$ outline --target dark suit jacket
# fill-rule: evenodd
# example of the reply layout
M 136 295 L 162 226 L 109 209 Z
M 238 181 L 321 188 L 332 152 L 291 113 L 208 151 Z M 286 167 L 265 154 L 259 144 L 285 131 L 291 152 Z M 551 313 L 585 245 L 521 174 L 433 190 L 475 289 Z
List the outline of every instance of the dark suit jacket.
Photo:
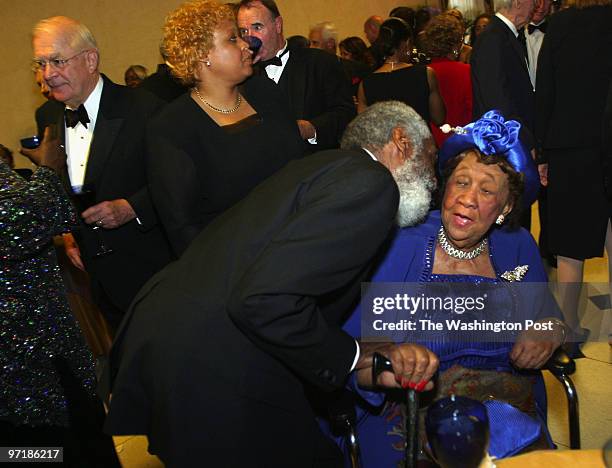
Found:
M 195 457 L 204 457 L 211 466 L 223 466 L 310 467 L 325 443 L 304 393 L 306 385 L 326 391 L 343 386 L 357 350 L 354 341 L 338 327 L 358 296 L 361 284 L 377 251 L 391 229 L 397 209 L 398 190 L 388 170 L 361 151 L 325 151 L 291 163 L 257 187 L 245 199 L 212 222 L 193 242 L 181 259 L 158 273 L 140 292 L 119 331 L 110 357 L 113 396 L 105 428 L 112 434 L 148 434 L 151 450 L 171 466 L 191 466 Z
M 538 57 L 537 82 L 537 118 L 536 135 L 543 149 L 563 148 L 595 147 L 601 144 L 602 119 L 612 76 L 612 7 L 600 6 L 581 9 L 569 8 L 552 16 Z
M 161 99 L 168 102 L 172 101 L 187 92 L 188 88 L 182 85 L 172 76 L 168 65 L 164 64 L 158 64 L 156 72 L 146 77 L 140 86 L 142 88 L 154 94 Z
M 522 134 L 529 146 L 533 145 L 532 135 L 534 126 L 535 112 L 535 94 L 530 80 L 525 52 L 520 43 L 508 26 L 502 20 L 494 16 L 489 25 L 475 45 L 471 57 L 471 70 L 473 97 L 473 119 L 479 118 L 486 112 L 495 108 L 501 111 L 506 119 L 514 119 L 522 122 L 529 132 Z
M 160 228 L 148 191 L 145 174 L 144 130 L 148 119 L 163 103 L 146 91 L 130 89 L 113 83 L 104 76 L 104 84 L 84 181 L 94 187 L 97 202 L 125 198 L 131 205 L 141 223 L 133 220 L 118 228 L 110 230 L 102 229 L 97 231 L 107 245 L 114 250 L 112 254 L 97 258 L 92 255 L 98 250 L 98 240 L 93 230 L 84 226 L 75 233 L 86 267 L 92 278 L 92 286 L 103 290 L 116 307 L 126 311 L 134 296 L 143 284 L 170 260 L 169 246 Z M 37 123 L 39 130 L 50 124 L 57 124 L 63 139 L 64 127 L 63 106 L 53 105 L 54 112 L 36 112 Z
M 343 69 L 336 57 L 321 50 L 298 48 L 291 49 L 289 57 L 278 84 L 288 98 L 290 106 L 297 120 L 301 119 L 310 121 L 316 127 L 317 137 L 317 144 L 310 150 L 315 151 L 324 149 L 337 148 L 341 137 L 348 123 L 354 118 L 356 111 L 352 96 L 352 89 Z

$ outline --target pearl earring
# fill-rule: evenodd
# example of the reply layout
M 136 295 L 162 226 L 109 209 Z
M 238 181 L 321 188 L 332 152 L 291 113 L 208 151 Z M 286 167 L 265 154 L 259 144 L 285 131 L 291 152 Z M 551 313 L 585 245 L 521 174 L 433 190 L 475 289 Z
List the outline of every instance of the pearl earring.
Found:
M 501 225 L 504 221 L 505 220 L 505 216 L 502 214 L 500 214 L 497 218 L 495 222 L 497 225 Z
M 209 67 L 211 66 L 211 62 L 207 59 L 205 62 L 206 66 Z

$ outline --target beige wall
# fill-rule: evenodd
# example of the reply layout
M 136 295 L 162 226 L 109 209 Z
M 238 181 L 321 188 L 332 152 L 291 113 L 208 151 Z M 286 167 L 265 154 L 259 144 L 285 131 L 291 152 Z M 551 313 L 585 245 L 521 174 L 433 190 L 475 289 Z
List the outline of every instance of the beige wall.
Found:
M 123 83 L 123 72 L 130 64 L 143 64 L 152 72 L 158 62 L 157 50 L 165 15 L 180 4 L 182 0 L 20 0 L 0 0 L 1 24 L 5 29 L 2 35 L 2 51 L 0 63 L 0 103 L 0 142 L 17 152 L 19 148 L 19 139 L 35 133 L 34 110 L 44 102 L 37 90 L 29 64 L 32 57 L 30 43 L 30 30 L 39 19 L 54 15 L 66 15 L 80 20 L 89 26 L 98 41 L 101 54 L 101 70 L 116 82 Z M 363 22 L 369 15 L 378 14 L 384 17 L 393 7 L 400 5 L 425 5 L 426 1 L 378 0 L 277 0 L 283 16 L 286 36 L 297 34 L 307 35 L 309 26 L 324 20 L 335 21 L 341 38 L 351 35 L 363 36 Z M 20 155 L 17 161 L 18 166 L 29 165 Z

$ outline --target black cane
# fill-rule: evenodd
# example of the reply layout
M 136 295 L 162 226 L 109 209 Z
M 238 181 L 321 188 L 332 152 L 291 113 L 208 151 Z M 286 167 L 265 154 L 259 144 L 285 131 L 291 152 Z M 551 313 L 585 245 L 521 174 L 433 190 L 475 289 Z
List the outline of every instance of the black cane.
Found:
M 406 432 L 406 442 L 405 446 L 406 468 L 416 468 L 418 449 L 418 414 L 419 400 L 418 393 L 413 389 L 408 389 L 407 397 Z M 392 362 L 384 356 L 378 353 L 373 354 L 372 374 L 373 384 L 376 383 L 378 375 L 384 371 L 388 371 L 393 372 Z

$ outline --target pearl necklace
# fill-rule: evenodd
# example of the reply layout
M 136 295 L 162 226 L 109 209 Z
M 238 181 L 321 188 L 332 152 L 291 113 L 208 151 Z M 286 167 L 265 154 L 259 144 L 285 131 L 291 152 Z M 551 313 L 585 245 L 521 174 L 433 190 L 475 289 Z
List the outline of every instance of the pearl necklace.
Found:
M 446 254 L 453 258 L 461 260 L 471 260 L 475 258 L 481 254 L 486 247 L 488 242 L 486 238 L 483 239 L 477 247 L 467 252 L 456 248 L 452 244 L 447 237 L 443 226 L 441 226 L 438 235 L 438 241 L 440 245 Z
M 202 102 L 208 107 L 214 111 L 225 114 L 229 114 L 234 112 L 238 110 L 241 105 L 242 101 L 241 95 L 238 93 L 237 103 L 233 108 L 229 109 L 222 109 L 214 106 L 204 99 L 200 93 L 197 88 L 194 87 L 193 89 L 195 93 L 200 100 Z

